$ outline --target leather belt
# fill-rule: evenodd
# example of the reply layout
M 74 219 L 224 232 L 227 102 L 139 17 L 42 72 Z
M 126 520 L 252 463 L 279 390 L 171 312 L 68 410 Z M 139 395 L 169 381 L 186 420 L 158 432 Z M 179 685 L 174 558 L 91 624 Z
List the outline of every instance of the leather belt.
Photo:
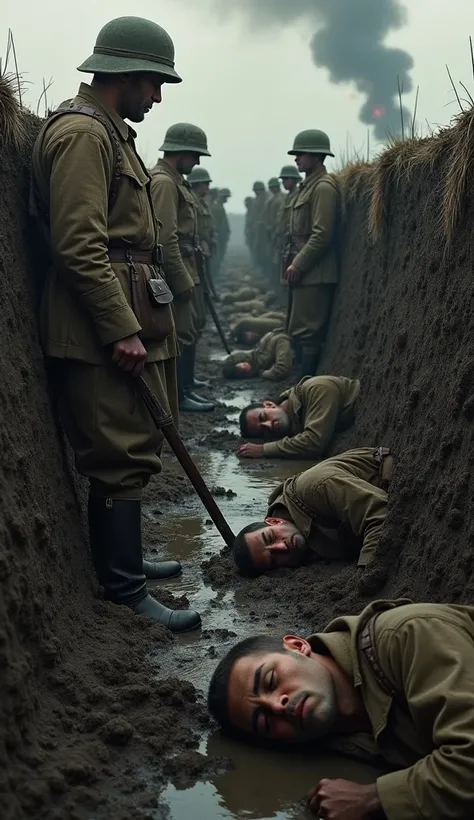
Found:
M 156 249 L 148 250 L 138 250 L 131 248 L 123 247 L 112 247 L 108 249 L 108 257 L 111 262 L 139 263 L 144 264 L 155 265 L 157 257 L 156 253 Z

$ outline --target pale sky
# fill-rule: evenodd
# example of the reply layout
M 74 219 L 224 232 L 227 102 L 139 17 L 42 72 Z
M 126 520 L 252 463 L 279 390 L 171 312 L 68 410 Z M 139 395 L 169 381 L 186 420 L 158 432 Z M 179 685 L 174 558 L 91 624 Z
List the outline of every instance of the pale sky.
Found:
M 98 32 L 104 23 L 115 17 L 130 14 L 149 18 L 166 28 L 176 44 L 176 67 L 184 81 L 179 85 L 165 85 L 163 103 L 152 110 L 138 127 L 138 148 L 147 163 L 154 164 L 167 126 L 179 121 L 192 122 L 206 130 L 212 158 L 204 160 L 215 185 L 230 187 L 233 195 L 227 210 L 241 213 L 244 199 L 256 178 L 267 182 L 270 176 L 278 175 L 282 165 L 293 161 L 286 153 L 298 131 L 308 128 L 321 128 L 330 135 L 334 152 L 339 159 L 348 142 L 363 152 L 368 130 L 357 118 L 359 99 L 350 86 L 331 86 L 325 70 L 314 67 L 309 48 L 312 30 L 303 26 L 262 33 L 251 30 L 235 18 L 227 23 L 215 18 L 204 0 L 135 0 L 134 4 L 123 0 L 77 0 L 73 3 L 50 0 L 3 0 L 1 17 L 5 51 L 8 28 L 13 30 L 20 72 L 28 83 L 25 100 L 35 110 L 44 80 L 54 79 L 48 97 L 51 105 L 73 96 L 80 81 L 89 79 L 75 69 L 91 52 Z M 434 0 L 408 0 L 408 26 L 391 36 L 389 43 L 407 50 L 414 58 L 413 80 L 420 88 L 418 119 L 426 134 L 425 117 L 432 125 L 447 124 L 458 109 L 446 72 L 446 62 L 455 80 L 464 82 L 474 97 L 474 87 L 468 38 L 474 32 L 474 0 L 450 0 L 449 4 Z M 405 98 L 405 104 L 412 109 L 415 94 Z M 373 150 L 380 148 L 372 141 Z

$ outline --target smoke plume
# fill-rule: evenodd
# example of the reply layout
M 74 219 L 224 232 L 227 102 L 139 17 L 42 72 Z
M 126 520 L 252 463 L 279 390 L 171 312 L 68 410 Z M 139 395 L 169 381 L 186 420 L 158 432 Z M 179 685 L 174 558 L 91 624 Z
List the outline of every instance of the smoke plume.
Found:
M 389 33 L 402 27 L 406 21 L 406 10 L 398 0 L 214 0 L 216 7 L 222 13 L 242 12 L 256 25 L 262 28 L 306 21 L 316 29 L 311 41 L 311 49 L 314 62 L 317 66 L 328 69 L 331 83 L 352 83 L 365 99 L 358 116 L 363 123 L 374 126 L 376 138 L 384 140 L 388 133 L 397 134 L 401 131 L 401 122 L 397 78 L 405 94 L 413 88 L 410 73 L 414 63 L 411 55 L 401 49 L 388 47 L 384 41 Z M 404 108 L 404 120 L 407 125 L 411 117 Z

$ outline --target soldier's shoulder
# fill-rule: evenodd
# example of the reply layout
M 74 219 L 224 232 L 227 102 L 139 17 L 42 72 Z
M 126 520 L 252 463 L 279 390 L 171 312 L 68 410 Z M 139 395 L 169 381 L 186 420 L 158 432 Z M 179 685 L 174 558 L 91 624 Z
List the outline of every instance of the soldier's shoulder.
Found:
M 470 607 L 459 607 L 434 603 L 408 603 L 385 611 L 378 615 L 375 624 L 376 636 L 389 638 L 393 634 L 400 636 L 404 631 L 413 634 L 426 625 L 427 621 L 432 626 L 434 638 L 436 635 L 436 626 L 432 623 L 443 621 L 459 627 L 466 616 L 471 622 L 474 616 L 474 609 Z
M 99 139 L 105 144 L 110 144 L 111 138 L 106 126 L 95 117 L 82 114 L 65 113 L 52 119 L 49 123 L 47 120 L 43 127 L 43 142 L 45 146 L 52 144 L 58 140 L 77 135 L 83 135 L 86 140 L 88 135 L 92 139 Z

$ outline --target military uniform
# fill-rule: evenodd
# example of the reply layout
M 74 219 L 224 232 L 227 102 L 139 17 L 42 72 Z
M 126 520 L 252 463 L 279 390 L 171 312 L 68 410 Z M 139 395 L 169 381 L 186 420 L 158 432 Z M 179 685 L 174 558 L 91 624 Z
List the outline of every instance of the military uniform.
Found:
M 247 247 L 251 254 L 252 251 L 252 237 L 253 205 L 253 198 L 248 196 L 245 200 L 245 205 L 246 209 L 245 218 L 244 230 L 245 242 Z
M 52 262 L 43 291 L 41 309 L 41 339 L 45 354 L 53 361 L 64 428 L 74 450 L 77 470 L 91 480 L 88 511 L 91 554 L 105 598 L 145 615 L 177 632 L 199 627 L 201 617 L 194 611 L 173 612 L 147 594 L 145 572 L 152 578 L 170 577 L 182 571 L 179 562 L 150 563 L 143 560 L 140 499 L 144 485 L 161 469 L 159 454 L 163 439 L 136 390 L 134 379 L 111 362 L 113 344 L 138 334 L 147 352 L 144 377 L 163 405 L 176 413 L 175 357 L 178 352 L 170 303 L 172 298 L 157 265 L 158 225 L 152 204 L 149 175 L 135 148 L 135 132 L 108 102 L 100 81 L 92 87 L 82 83 L 76 98 L 43 125 L 33 150 L 32 210 L 42 226 L 50 248 Z M 138 17 L 121 17 L 107 23 L 99 33 L 93 53 L 78 69 L 90 74 L 127 75 L 137 72 L 161 76 L 161 81 L 180 82 L 174 67 L 174 46 L 167 32 L 155 23 Z
M 355 407 L 360 391 L 360 382 L 343 377 L 324 376 L 304 377 L 295 387 L 280 396 L 279 402 L 288 401 L 288 413 L 290 425 L 290 433 L 280 440 L 267 442 L 263 445 L 264 456 L 280 458 L 323 458 L 335 431 L 345 429 L 353 423 Z
M 249 332 L 257 334 L 262 338 L 267 332 L 281 327 L 285 319 L 285 314 L 276 312 L 270 312 L 256 317 L 246 316 L 230 323 L 231 330 L 234 337 L 237 341 L 243 342 L 243 334 Z
M 387 449 L 359 448 L 325 460 L 305 471 L 287 480 L 274 490 L 270 496 L 267 516 L 289 517 L 307 540 L 307 546 L 318 559 L 325 560 L 349 559 L 358 556 L 358 565 L 363 568 L 374 558 L 387 512 L 387 488 L 391 480 L 392 460 Z M 287 513 L 281 515 L 282 506 Z
M 274 191 L 277 183 L 279 187 L 279 182 L 276 178 L 269 181 L 270 194 L 264 209 L 264 220 L 266 232 L 267 244 L 267 249 L 266 253 L 268 269 L 268 276 L 272 286 L 278 288 L 280 269 L 278 254 L 276 250 L 278 242 L 281 212 L 284 207 L 287 196 L 280 190 Z
M 248 286 L 232 291 L 225 291 L 221 293 L 221 300 L 222 304 L 228 304 L 232 305 L 239 302 L 243 302 L 251 300 L 261 295 L 261 291 L 257 288 Z
M 285 263 L 294 265 L 300 273 L 299 282 L 289 285 L 289 298 L 287 330 L 294 342 L 302 347 L 307 374 L 315 371 L 327 328 L 334 290 L 339 277 L 337 245 L 341 210 L 339 185 L 335 177 L 327 173 L 323 166 L 309 175 L 300 185 L 297 194 L 291 203 L 288 230 L 288 253 Z M 321 132 L 307 131 L 297 136 L 291 153 L 324 153 L 332 156 L 327 136 Z
M 248 377 L 261 375 L 264 379 L 272 381 L 282 381 L 290 375 L 293 362 L 293 354 L 290 339 L 282 328 L 267 332 L 254 349 L 249 351 L 237 351 L 231 354 L 225 361 L 223 367 L 224 376 L 230 375 L 234 372 L 235 364 L 244 362 L 250 364 L 252 369 Z
M 251 239 L 252 257 L 254 265 L 265 275 L 265 268 L 267 249 L 266 231 L 265 227 L 264 214 L 268 196 L 263 183 L 258 181 L 254 183 L 253 189 L 255 194 L 252 204 L 251 211 L 252 216 L 251 221 L 252 228 L 251 233 Z
M 350 754 L 369 749 L 384 760 L 392 771 L 377 778 L 377 791 L 385 816 L 391 820 L 441 820 L 471 818 L 474 802 L 474 607 L 431 603 L 414 604 L 405 600 L 372 602 L 357 616 L 338 617 L 329 624 L 323 632 L 312 635 L 308 640 L 314 653 L 330 655 L 349 677 L 361 697 L 372 728 L 371 733 L 349 736 L 337 735 L 322 743 Z
M 224 206 L 217 195 L 211 206 L 211 212 L 215 228 L 217 243 L 215 254 L 213 258 L 212 269 L 212 276 L 215 281 L 225 256 L 230 235 L 230 227 L 226 211 Z

